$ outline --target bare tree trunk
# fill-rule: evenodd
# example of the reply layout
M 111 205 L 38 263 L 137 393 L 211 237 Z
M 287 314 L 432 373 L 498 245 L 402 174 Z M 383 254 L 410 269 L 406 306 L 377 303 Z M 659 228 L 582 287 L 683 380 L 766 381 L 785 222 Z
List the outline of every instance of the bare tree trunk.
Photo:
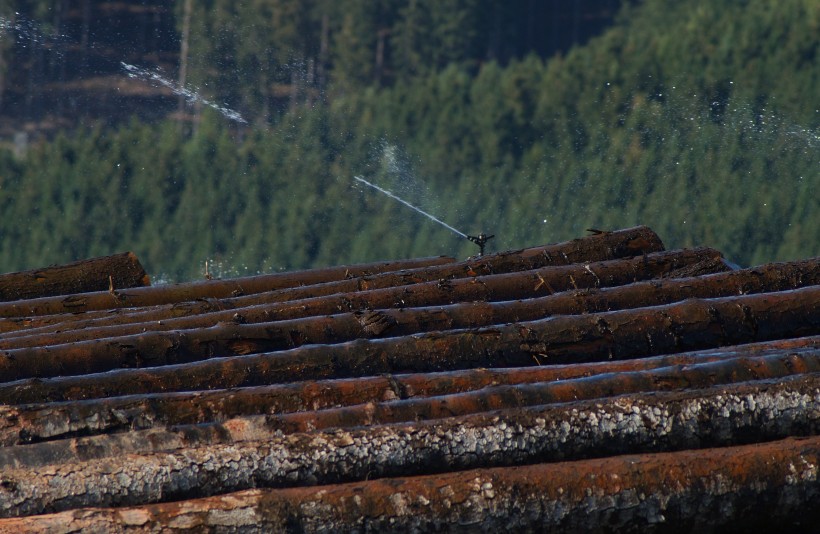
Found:
M 109 318 L 107 322 L 130 321 L 123 325 L 80 329 L 76 326 L 50 334 L 31 335 L 26 337 L 9 336 L 0 341 L 0 349 L 14 349 L 81 342 L 91 340 L 110 345 L 113 337 L 131 336 L 150 331 L 157 333 L 178 329 L 210 328 L 212 333 L 222 325 L 235 323 L 250 324 L 264 323 L 268 338 L 279 330 L 284 343 L 278 348 L 290 348 L 311 343 L 336 343 L 359 338 L 393 337 L 426 331 L 477 327 L 511 322 L 537 320 L 554 314 L 547 303 L 533 297 L 555 291 L 622 284 L 664 276 L 674 276 L 679 269 L 721 255 L 709 249 L 655 253 L 644 257 L 547 268 L 540 270 L 455 280 L 447 283 L 440 281 L 383 289 L 395 298 L 382 307 L 391 308 L 398 302 L 402 308 L 374 311 L 361 307 L 355 313 L 339 314 L 353 302 L 364 298 L 353 293 L 341 298 L 336 293 L 323 297 L 332 303 L 325 306 L 330 317 L 313 315 L 297 319 L 283 320 L 271 305 L 258 304 L 251 307 L 239 307 L 239 299 L 220 303 L 224 311 L 168 319 L 154 314 L 151 322 L 131 323 L 132 315 Z M 285 310 L 306 310 L 290 299 L 291 291 L 255 295 L 253 301 L 282 299 L 290 303 Z M 444 307 L 409 308 L 413 300 L 424 302 L 462 302 Z M 585 298 L 575 295 L 562 299 L 575 308 L 574 313 L 590 312 L 580 307 Z M 608 300 L 597 299 L 602 310 L 637 306 L 635 300 L 627 297 L 625 306 L 608 306 Z M 657 290 L 642 293 L 647 305 L 662 303 Z M 704 286 L 697 280 L 691 284 L 684 283 L 682 295 L 697 296 L 691 288 Z M 332 292 L 339 284 L 325 284 L 315 292 Z M 313 292 L 309 287 L 293 289 L 300 295 Z M 500 303 L 470 302 L 484 299 L 509 301 Z M 180 307 L 174 307 L 167 310 L 179 315 Z M 211 301 L 202 305 L 209 309 L 215 304 Z M 133 344 L 134 340 L 122 339 L 122 343 Z M 724 293 L 728 285 L 721 284 Z M 275 345 L 264 350 L 276 350 Z
M 150 285 L 149 278 L 136 256 L 132 252 L 79 261 L 63 265 L 28 271 L 4 274 L 0 275 L 0 301 L 14 301 L 56 295 L 64 295 L 80 292 L 103 291 L 109 301 L 116 301 L 113 290 Z M 7 309 L 19 309 L 28 305 L 20 302 L 9 302 L 1 305 Z M 70 308 L 70 304 L 63 298 L 66 308 Z
M 180 49 L 179 86 L 183 88 L 187 85 L 187 76 L 189 49 L 190 30 L 192 10 L 192 0 L 185 0 L 183 10 L 182 29 Z M 184 114 L 186 101 L 184 96 L 180 95 L 178 102 L 178 113 L 181 121 Z
M 807 368 L 798 364 L 820 346 L 820 337 L 770 342 L 632 360 L 584 364 L 498 369 L 473 369 L 449 372 L 412 374 L 301 382 L 225 390 L 145 394 L 77 402 L 43 403 L 0 407 L 0 447 L 50 440 L 70 435 L 89 435 L 97 433 L 134 430 L 160 426 L 217 422 L 244 415 L 284 413 L 323 409 L 384 401 L 413 399 L 475 391 L 490 386 L 562 381 L 604 374 L 637 372 L 672 366 L 700 364 L 749 357 L 761 359 L 791 351 L 798 356 L 787 360 L 793 372 L 808 372 Z M 20 401 L 32 402 L 31 398 Z
M 751 489 L 770 491 L 780 507 L 784 501 L 783 482 L 808 484 L 819 498 L 815 466 L 820 459 L 820 437 L 787 440 L 733 449 L 685 451 L 654 458 L 640 453 L 732 444 L 751 435 L 762 441 L 818 430 L 816 389 L 820 386 L 817 375 L 806 375 L 775 383 L 767 382 L 715 387 L 701 390 L 620 397 L 617 402 L 589 401 L 492 412 L 425 422 L 288 435 L 141 455 L 123 455 L 80 462 L 65 462 L 46 467 L 4 469 L 0 505 L 0 516 L 27 515 L 89 506 L 140 505 L 162 500 L 191 498 L 263 486 L 325 484 L 389 476 L 407 476 L 515 463 L 575 460 L 606 454 L 631 453 L 628 457 L 467 472 L 444 472 L 428 478 L 437 491 L 425 497 L 424 506 L 434 507 L 440 520 L 446 507 L 462 501 L 440 491 L 461 477 L 487 492 L 500 486 L 493 473 L 527 473 L 510 487 L 538 483 L 523 493 L 543 504 L 560 495 L 566 507 L 577 507 L 588 513 L 589 500 L 581 496 L 608 496 L 606 509 L 611 510 L 615 496 L 626 490 L 628 509 L 635 507 L 638 491 L 646 494 L 654 507 L 663 503 L 670 495 L 692 484 L 687 506 L 711 506 L 715 501 L 703 496 L 711 488 L 723 496 L 736 494 L 748 503 Z M 351 507 L 367 484 L 378 484 L 383 498 L 386 484 L 395 488 L 403 483 L 402 479 L 323 489 L 322 496 L 342 491 Z M 411 516 L 392 509 L 370 509 L 367 515 L 397 520 Z M 507 518 L 519 520 L 530 516 L 518 508 Z M 314 489 L 290 489 L 303 500 Z M 473 513 L 495 509 L 481 504 Z M 654 485 L 632 489 L 640 481 Z M 587 493 L 587 487 L 603 484 L 592 493 Z M 684 465 L 677 464 L 676 458 L 688 458 Z M 718 477 L 706 484 L 703 477 Z M 482 480 L 494 480 L 488 487 Z

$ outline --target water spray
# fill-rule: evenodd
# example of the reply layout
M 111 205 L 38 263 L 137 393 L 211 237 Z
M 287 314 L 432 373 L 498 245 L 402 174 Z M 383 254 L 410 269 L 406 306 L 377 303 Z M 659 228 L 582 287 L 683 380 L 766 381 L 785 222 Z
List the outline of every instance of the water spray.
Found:
M 354 179 L 388 196 L 450 230 L 460 236 L 478 245 L 480 249 L 478 256 L 483 256 L 486 242 L 495 236 L 481 233 L 477 236 L 471 236 L 458 230 L 430 214 L 404 200 L 391 192 L 376 185 L 358 176 L 353 176 Z

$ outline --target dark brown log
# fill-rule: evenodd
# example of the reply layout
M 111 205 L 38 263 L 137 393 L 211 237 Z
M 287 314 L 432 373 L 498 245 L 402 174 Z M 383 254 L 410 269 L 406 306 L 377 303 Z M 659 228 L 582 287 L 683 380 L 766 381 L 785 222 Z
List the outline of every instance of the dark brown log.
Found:
M 338 378 L 400 372 L 423 372 L 483 367 L 507 367 L 633 358 L 747 342 L 813 335 L 820 330 L 820 285 L 788 292 L 700 300 L 693 299 L 677 304 L 578 316 L 564 316 L 506 327 L 436 333 L 383 340 L 360 340 L 332 346 L 310 346 L 272 354 L 258 354 L 142 370 L 119 371 L 73 379 L 35 380 L 0 386 L 0 397 L 19 403 L 23 397 L 43 401 L 77 387 L 71 398 L 88 398 L 139 392 L 225 388 L 324 378 Z M 0 365 L 5 365 L 4 376 L 53 369 L 53 362 L 1 358 Z M 82 372 L 87 362 L 72 362 L 75 372 Z M 124 363 L 131 362 L 127 346 L 123 352 Z
M 86 312 L 82 314 L 60 314 L 41 318 L 7 319 L 5 325 L 19 331 L 6 333 L 3 337 L 10 346 L 20 337 L 32 337 L 32 345 L 55 344 L 45 341 L 41 342 L 33 337 L 68 331 L 91 338 L 111 337 L 111 330 L 96 330 L 116 326 L 130 325 L 127 331 L 138 332 L 213 326 L 219 322 L 233 321 L 237 315 L 245 323 L 256 323 L 386 307 L 407 307 L 479 300 L 499 301 L 548 295 L 557 291 L 623 284 L 652 278 L 677 277 L 681 268 L 714 260 L 723 261 L 719 252 L 708 248 L 654 253 L 642 257 L 589 263 L 584 265 L 559 266 L 521 272 L 422 283 L 359 291 L 349 282 L 323 284 L 321 293 L 352 288 L 356 291 L 336 293 L 304 299 L 296 298 L 318 286 L 254 295 L 255 301 L 271 301 L 249 306 L 244 305 L 245 297 L 234 299 L 210 299 L 149 308 L 139 308 L 132 311 Z M 80 339 L 65 339 L 66 343 Z
M 335 280 L 356 279 L 346 284 L 331 287 L 347 287 L 346 291 L 409 284 L 445 278 L 464 278 L 496 273 L 528 270 L 551 265 L 568 265 L 572 263 L 631 257 L 663 250 L 663 245 L 658 236 L 649 228 L 641 226 L 592 236 L 557 244 L 494 254 L 451 264 L 409 269 L 401 273 L 394 273 L 399 270 L 394 263 L 389 272 L 381 271 L 383 275 L 368 276 L 364 273 L 355 273 L 352 267 L 330 268 Z M 200 298 L 222 298 L 248 294 L 249 279 L 240 279 L 242 283 L 234 281 L 214 281 L 172 285 L 119 293 L 116 300 L 103 294 L 89 294 L 73 296 L 69 299 L 36 299 L 15 305 L 0 305 L 0 317 L 19 317 L 164 304 L 190 301 Z M 289 282 L 288 286 L 272 285 L 267 279 L 256 292 L 274 289 L 308 284 L 321 286 L 315 281 L 297 283 Z M 290 272 L 265 277 L 277 281 L 289 278 Z M 316 276 L 316 271 L 307 271 L 296 276 L 301 280 Z M 242 305 L 254 303 L 252 297 L 246 297 Z M 369 266 L 367 270 L 373 271 L 376 266 Z M 343 289 L 332 289 L 337 293 Z
M 820 285 L 792 291 L 710 299 L 691 299 L 677 304 L 576 316 L 559 316 L 538 321 L 472 330 L 459 330 L 385 339 L 378 342 L 361 340 L 335 345 L 306 347 L 282 353 L 274 358 L 283 374 L 291 376 L 291 380 L 353 376 L 383 372 L 428 371 L 480 366 L 505 367 L 527 365 L 531 360 L 537 364 L 594 361 L 631 358 L 748 342 L 820 334 Z M 122 367 L 131 368 L 169 365 L 228 355 L 250 355 L 239 365 L 248 365 L 269 357 L 258 353 L 287 347 L 299 333 L 285 335 L 271 324 L 247 325 L 234 324 L 212 329 L 149 333 L 122 342 L 116 339 L 40 348 L 4 351 L 0 357 L 0 381 L 11 381 L 25 378 L 94 373 Z
M 150 279 L 134 253 L 124 253 L 90 259 L 28 271 L 0 274 L 0 301 L 15 301 L 75 293 L 116 290 L 150 285 Z M 5 307 L 12 307 L 21 303 L 1 305 Z M 113 299 L 110 292 L 108 298 Z
M 83 435 L 160 426 L 217 422 L 244 415 L 285 413 L 400 399 L 408 399 L 460 393 L 498 385 L 568 380 L 608 373 L 621 373 L 752 356 L 759 357 L 791 351 L 801 354 L 820 347 L 820 337 L 760 343 L 713 350 L 631 360 L 583 364 L 501 369 L 474 369 L 450 372 L 397 375 L 294 383 L 224 390 L 134 395 L 89 401 L 46 403 L 0 407 L 0 447 L 54 439 L 71 435 Z M 806 372 L 803 367 L 794 367 L 794 372 Z M 68 392 L 82 392 L 77 388 Z
M 121 362 L 123 347 L 138 360 L 145 362 L 137 367 L 150 366 L 159 351 L 174 360 L 174 352 L 187 354 L 185 361 L 203 358 L 291 349 L 306 344 L 324 344 L 339 343 L 359 338 L 394 337 L 429 331 L 479 327 L 525 320 L 537 320 L 545 317 L 542 305 L 519 301 L 503 303 L 465 303 L 444 307 L 370 311 L 247 325 L 249 314 L 254 320 L 267 315 L 264 310 L 252 314 L 235 312 L 225 324 L 204 320 L 206 328 L 173 332 L 149 323 L 111 329 L 91 329 L 90 334 L 76 329 L 50 336 L 33 336 L 7 339 L 0 344 L 6 355 L 17 361 L 51 361 L 65 373 L 72 372 L 65 362 L 80 360 L 94 363 L 93 371 L 107 370 L 106 362 Z M 577 266 L 565 266 L 546 269 L 503 281 L 508 290 L 513 286 L 532 292 L 531 288 L 547 285 L 560 288 L 590 284 L 611 285 L 664 274 L 678 266 L 698 262 L 705 256 L 720 253 L 697 249 L 675 253 L 662 253 L 637 259 L 617 260 Z M 126 330 L 141 333 L 114 337 L 103 336 Z M 187 327 L 197 326 L 189 319 Z M 63 344 L 46 347 L 57 342 Z
M 608 373 L 586 378 L 562 381 L 501 385 L 463 393 L 386 402 L 374 402 L 339 408 L 275 415 L 260 415 L 237 417 L 224 422 L 178 426 L 172 429 L 158 428 L 121 434 L 109 434 L 0 448 L 0 469 L 75 462 L 131 454 L 149 454 L 244 440 L 267 440 L 279 435 L 330 429 L 353 429 L 361 427 L 450 418 L 491 411 L 593 399 L 608 403 L 607 396 L 711 387 L 720 384 L 787 377 L 799 373 L 820 373 L 820 348 L 796 353 L 782 353 L 765 356 L 736 358 L 682 367 L 664 368 L 616 374 Z
M 137 288 L 137 286 L 127 292 L 119 291 L 109 292 L 107 274 L 105 280 L 104 292 L 102 286 L 93 289 L 76 291 L 72 295 L 56 297 L 30 298 L 26 302 L 0 303 L 0 317 L 10 318 L 65 313 L 75 313 L 94 310 L 106 310 L 193 300 L 204 298 L 225 298 L 310 284 L 314 284 L 383 272 L 446 264 L 453 262 L 453 257 L 434 257 L 333 267 L 303 271 L 287 272 L 222 280 L 211 280 Z M 115 290 L 120 288 L 115 282 Z
M 149 331 L 157 332 L 178 329 L 204 328 L 239 319 L 245 324 L 298 318 L 290 315 L 310 317 L 354 311 L 396 307 L 402 309 L 401 313 L 379 312 L 382 317 L 390 316 L 390 327 L 376 330 L 359 328 L 348 333 L 346 339 L 395 336 L 438 329 L 469 328 L 518 321 L 529 321 L 554 315 L 589 313 L 669 303 L 695 297 L 705 298 L 788 290 L 820 283 L 820 258 L 790 263 L 771 264 L 749 269 L 719 273 L 692 278 L 675 278 L 634 283 L 622 286 L 595 288 L 536 296 L 555 291 L 600 281 L 604 286 L 636 279 L 677 275 L 687 259 L 700 263 L 696 251 L 654 253 L 646 256 L 644 261 L 631 259 L 594 263 L 575 268 L 557 267 L 525 272 L 479 277 L 473 280 L 454 280 L 446 284 L 434 282 L 306 299 L 284 304 L 262 305 L 160 320 L 154 315 L 146 322 L 84 328 L 79 322 L 65 332 L 32 333 L 28 335 L 7 335 L 0 339 L 0 349 L 51 345 L 134 334 Z M 310 330 L 315 324 L 325 336 L 326 319 L 322 318 L 311 322 L 288 323 L 287 330 L 300 333 L 293 341 L 304 343 L 320 342 Z M 446 304 L 454 301 L 463 303 L 437 309 L 409 310 L 410 307 Z M 493 304 L 465 303 L 469 301 L 511 301 Z M 354 327 L 367 318 L 366 313 L 357 317 Z M 333 342 L 343 341 L 342 331 L 334 329 L 338 337 Z M 421 313 L 423 317 L 411 317 L 414 313 Z M 590 271 L 596 273 L 597 279 L 589 275 Z M 102 321 L 89 321 L 90 326 Z
M 89 506 L 131 505 L 217 494 L 251 487 L 327 483 L 387 476 L 403 476 L 525 462 L 574 459 L 629 450 L 632 454 L 622 462 L 637 467 L 642 481 L 656 480 L 668 485 L 645 491 L 663 501 L 668 492 L 705 464 L 704 472 L 717 472 L 721 494 L 735 486 L 727 481 L 728 473 L 709 463 L 709 450 L 681 452 L 693 462 L 680 472 L 668 456 L 654 475 L 638 452 L 728 444 L 750 439 L 772 439 L 785 434 L 818 431 L 818 375 L 804 375 L 776 383 L 758 382 L 693 391 L 621 397 L 612 402 L 581 402 L 493 412 L 466 417 L 341 431 L 286 435 L 258 440 L 242 441 L 252 433 L 238 425 L 230 430 L 241 438 L 231 443 L 144 455 L 131 455 L 33 468 L 4 468 L 0 496 L 0 515 L 7 517 Z M 817 489 L 817 457 L 791 462 L 779 455 L 796 443 L 811 444 L 811 451 L 820 452 L 820 437 L 751 446 L 746 451 L 762 451 L 760 462 L 736 464 L 738 474 L 755 481 L 750 487 L 767 488 L 773 485 L 757 478 L 769 472 L 769 466 L 780 465 L 788 480 L 809 482 Z M 591 462 L 589 470 L 582 463 L 572 462 L 566 479 L 524 468 L 534 480 L 542 481 L 541 498 L 549 491 L 570 496 L 570 502 L 583 501 L 587 489 L 575 485 L 593 475 L 612 482 L 615 488 L 629 487 L 626 481 L 599 475 L 618 473 L 613 464 L 618 457 Z M 440 489 L 457 473 L 436 474 Z M 436 494 L 435 501 L 448 500 L 447 492 Z M 699 494 L 692 503 L 712 502 Z M 493 470 L 483 470 L 479 476 L 490 476 Z

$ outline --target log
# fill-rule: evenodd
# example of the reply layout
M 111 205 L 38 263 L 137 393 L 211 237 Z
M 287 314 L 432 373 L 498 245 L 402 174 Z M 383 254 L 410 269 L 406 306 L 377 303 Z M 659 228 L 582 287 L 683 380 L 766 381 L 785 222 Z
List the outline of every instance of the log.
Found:
M 42 350 L 45 346 L 62 344 L 63 348 L 54 346 L 50 358 L 59 358 L 68 350 L 75 359 L 81 351 L 87 353 L 87 357 L 113 357 L 108 352 L 116 350 L 116 346 L 128 346 L 140 353 L 153 350 L 172 334 L 163 333 L 173 329 L 166 325 L 186 328 L 190 337 L 203 350 L 199 357 L 227 355 L 214 353 L 207 340 L 199 336 L 248 340 L 241 353 L 290 349 L 306 344 L 337 343 L 359 338 L 394 337 L 429 331 L 479 327 L 516 321 L 538 320 L 545 317 L 541 303 L 514 301 L 505 303 L 462 303 L 444 307 L 381 310 L 260 323 L 260 318 L 269 318 L 268 310 L 247 308 L 214 314 L 226 322 L 214 322 L 210 316 L 163 321 L 158 325 L 152 322 L 111 328 L 75 329 L 50 335 L 16 337 L 0 340 L 0 349 L 15 357 Z M 585 287 L 589 284 L 602 285 L 615 285 L 672 273 L 680 266 L 699 262 L 717 251 L 697 250 L 663 253 L 636 259 L 616 260 L 578 266 L 564 266 L 512 275 L 501 275 L 503 287 L 501 291 L 533 294 L 532 288 L 547 285 L 552 288 Z M 441 286 L 453 286 L 438 282 L 433 292 L 447 291 Z M 26 352 L 13 349 L 31 348 Z
M 679 452 L 692 461 L 680 472 L 669 458 L 659 464 L 654 476 L 637 453 L 675 450 L 680 447 L 723 446 L 755 439 L 767 440 L 799 432 L 818 432 L 818 375 L 804 375 L 776 383 L 758 382 L 682 392 L 620 397 L 612 402 L 590 401 L 485 413 L 466 417 L 339 431 L 289 435 L 142 455 L 122 455 L 110 458 L 32 468 L 4 468 L 0 488 L 0 516 L 9 517 L 92 506 L 137 505 L 165 500 L 186 499 L 252 488 L 334 483 L 388 476 L 406 476 L 435 473 L 440 488 L 458 474 L 441 471 L 594 457 L 603 454 L 632 452 L 622 463 L 635 466 L 645 481 L 659 476 L 666 485 L 647 491 L 647 495 L 679 486 L 661 474 L 677 473 L 672 481 L 705 467 L 703 472 L 729 476 L 709 462 L 709 450 Z M 754 477 L 766 476 L 772 466 L 779 466 L 788 480 L 809 482 L 817 489 L 817 457 L 790 463 L 780 455 L 795 444 L 808 444 L 815 454 L 820 453 L 820 437 L 759 444 L 746 450 L 761 451 L 760 460 L 737 470 L 758 489 L 774 486 Z M 619 459 L 609 458 L 590 463 L 596 467 L 586 472 L 582 463 L 571 462 L 566 480 L 523 467 L 530 477 L 545 485 L 539 495 L 562 488 L 573 502 L 587 496 L 585 489 L 572 486 L 588 478 L 584 473 L 594 473 L 598 480 L 617 480 L 600 474 L 619 473 L 611 463 Z M 725 479 L 715 486 L 724 494 L 734 485 Z M 700 493 L 694 502 L 713 502 Z M 439 493 L 433 500 L 444 501 L 448 495 Z M 482 476 L 489 476 L 493 470 L 482 470 Z M 622 481 L 612 487 L 630 487 Z
M 549 265 L 567 265 L 573 263 L 630 257 L 663 250 L 663 245 L 658 236 L 648 228 L 642 226 L 578 239 L 569 242 L 489 255 L 460 262 L 441 265 L 408 269 L 401 273 L 393 274 L 400 269 L 394 264 L 389 267 L 389 272 L 380 271 L 384 276 L 369 276 L 360 272 L 355 274 L 352 267 L 329 267 L 336 281 L 353 278 L 358 290 L 376 286 L 382 287 L 448 278 L 463 278 L 495 273 L 528 270 Z M 14 305 L 0 305 L 0 317 L 18 317 L 155 305 L 188 301 L 200 298 L 222 298 L 247 294 L 246 286 L 253 281 L 246 278 L 240 283 L 233 281 L 199 282 L 158 287 L 119 293 L 116 300 L 105 294 L 85 294 L 56 299 L 36 299 Z M 313 277 L 317 276 L 316 271 L 306 271 L 295 276 L 303 283 L 289 282 L 288 287 L 303 285 L 319 285 Z M 267 276 L 268 280 L 289 279 L 289 272 Z M 263 285 L 269 289 L 278 289 L 273 284 Z M 365 270 L 372 271 L 376 268 L 371 265 Z
M 127 252 L 108 256 L 89 259 L 33 270 L 4 274 L 0 274 L 0 301 L 15 301 L 95 291 L 108 292 L 113 286 L 114 290 L 144 286 L 150 286 L 150 279 L 134 253 Z M 20 302 L 1 305 L 5 307 L 21 306 Z
M 59 398 L 61 402 L 0 406 L 0 446 L 18 445 L 67 437 L 164 426 L 218 422 L 244 415 L 283 413 L 330 408 L 390 400 L 419 398 L 467 392 L 498 385 L 568 380 L 608 373 L 621 373 L 752 356 L 761 357 L 791 351 L 801 354 L 820 347 L 820 337 L 797 340 L 769 342 L 698 352 L 631 360 L 584 364 L 500 369 L 473 369 L 449 372 L 395 375 L 281 384 L 233 389 L 190 392 L 154 393 L 81 401 L 66 401 L 67 394 Z M 805 368 L 795 367 L 793 372 L 805 372 Z
M 201 298 L 224 298 L 309 284 L 313 284 L 390 271 L 417 268 L 424 266 L 439 265 L 454 262 L 453 258 L 442 256 L 436 257 L 371 263 L 255 276 L 224 280 L 209 280 L 147 287 L 121 286 L 114 284 L 115 291 L 109 291 L 108 278 L 106 273 L 105 285 L 92 289 L 82 289 L 72 292 L 76 294 L 59 293 L 57 297 L 28 298 L 25 302 L 0 303 L 0 317 L 11 318 L 67 313 L 75 313 L 94 310 L 106 310 L 194 300 Z M 126 293 L 118 289 L 134 287 Z
M 754 380 L 775 379 L 791 376 L 797 373 L 820 373 L 820 348 L 799 353 L 778 353 L 765 356 L 736 358 L 682 367 L 670 367 L 616 374 L 608 373 L 587 378 L 562 381 L 501 385 L 463 393 L 385 402 L 373 402 L 338 408 L 276 415 L 257 415 L 237 417 L 226 421 L 204 424 L 180 425 L 170 429 L 162 428 L 57 440 L 41 443 L 0 448 L 0 469 L 42 466 L 63 463 L 74 463 L 131 454 L 182 451 L 189 448 L 241 441 L 272 439 L 280 435 L 335 429 L 351 430 L 364 427 L 450 418 L 492 411 L 576 401 L 596 399 L 600 402 L 611 402 L 608 398 L 620 395 L 712 387 L 716 385 Z
M 820 333 L 820 285 L 792 291 L 707 299 L 692 299 L 676 304 L 577 316 L 559 316 L 531 322 L 471 330 L 459 330 L 377 340 L 362 340 L 327 346 L 309 346 L 282 352 L 273 358 L 261 353 L 288 347 L 301 332 L 284 334 L 272 324 L 245 325 L 235 324 L 211 329 L 149 333 L 129 338 L 86 342 L 42 348 L 9 350 L 0 354 L 0 381 L 102 372 L 118 368 L 137 368 L 170 365 L 232 355 L 248 355 L 240 365 L 246 366 L 267 359 L 293 380 L 352 376 L 384 372 L 429 371 L 481 366 L 506 367 L 547 363 L 566 363 L 630 358 L 787 337 L 801 337 Z
M 225 299 L 209 299 L 148 308 L 139 308 L 132 311 L 86 312 L 82 314 L 59 314 L 40 318 L 6 319 L 4 324 L 10 332 L 3 335 L 10 347 L 18 337 L 31 337 L 33 344 L 42 345 L 33 337 L 69 331 L 84 335 L 86 330 L 129 325 L 128 331 L 135 332 L 205 327 L 226 321 L 233 321 L 237 313 L 244 323 L 256 323 L 389 307 L 402 308 L 478 300 L 500 301 L 548 295 L 557 291 L 625 284 L 650 278 L 677 277 L 681 270 L 695 263 L 718 261 L 722 267 L 716 266 L 715 271 L 726 268 L 719 253 L 710 248 L 653 253 L 639 258 L 612 260 L 581 265 L 559 266 L 519 272 L 414 284 L 358 291 L 358 285 L 347 282 L 323 285 L 323 292 L 332 294 L 309 298 L 297 298 L 312 290 L 303 288 L 292 291 L 281 291 L 257 295 L 254 300 L 258 304 L 246 305 L 247 298 Z M 110 337 L 110 330 L 98 330 L 98 335 L 88 334 L 90 338 Z M 354 291 L 333 293 L 353 287 Z
M 634 358 L 748 342 L 815 335 L 819 329 L 820 285 L 787 292 L 701 300 L 693 299 L 677 304 L 578 316 L 564 316 L 506 327 L 436 333 L 382 340 L 360 340 L 332 346 L 308 346 L 281 352 L 215 359 L 143 370 L 123 370 L 68 379 L 32 380 L 0 386 L 0 398 L 19 403 L 23 397 L 46 401 L 62 394 L 77 399 L 142 392 L 226 388 L 328 378 L 339 378 L 401 372 L 425 372 L 483 367 L 510 367 Z M 0 357 L 0 366 L 5 365 L 3 376 L 54 369 L 53 361 L 30 359 L 24 362 Z M 82 372 L 85 361 L 73 362 L 75 372 Z
M 579 462 L 477 470 L 442 475 L 378 480 L 313 488 L 254 489 L 208 498 L 128 508 L 91 508 L 32 517 L 2 520 L 0 527 L 10 532 L 32 530 L 60 533 L 83 531 L 115 531 L 124 527 L 139 532 L 218 531 L 255 532 L 316 531 L 397 532 L 457 531 L 597 533 L 612 532 L 810 532 L 820 519 L 817 504 L 820 499 L 816 478 L 819 438 L 787 439 L 769 444 L 590 460 Z

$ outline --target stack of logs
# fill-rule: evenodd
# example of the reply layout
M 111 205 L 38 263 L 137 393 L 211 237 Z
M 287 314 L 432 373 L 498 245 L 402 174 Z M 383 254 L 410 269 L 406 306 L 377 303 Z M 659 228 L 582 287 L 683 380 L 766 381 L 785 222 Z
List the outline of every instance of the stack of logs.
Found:
M 103 266 L 94 274 L 68 278 L 98 278 L 91 287 L 54 285 L 49 269 L 0 277 L 0 527 L 0 531 L 415 531 L 446 530 L 599 532 L 817 530 L 820 520 L 820 258 L 735 270 L 712 248 L 665 251 L 660 238 L 646 226 L 591 235 L 573 241 L 469 259 L 429 258 L 151 287 L 133 255 L 116 257 L 132 266 Z

